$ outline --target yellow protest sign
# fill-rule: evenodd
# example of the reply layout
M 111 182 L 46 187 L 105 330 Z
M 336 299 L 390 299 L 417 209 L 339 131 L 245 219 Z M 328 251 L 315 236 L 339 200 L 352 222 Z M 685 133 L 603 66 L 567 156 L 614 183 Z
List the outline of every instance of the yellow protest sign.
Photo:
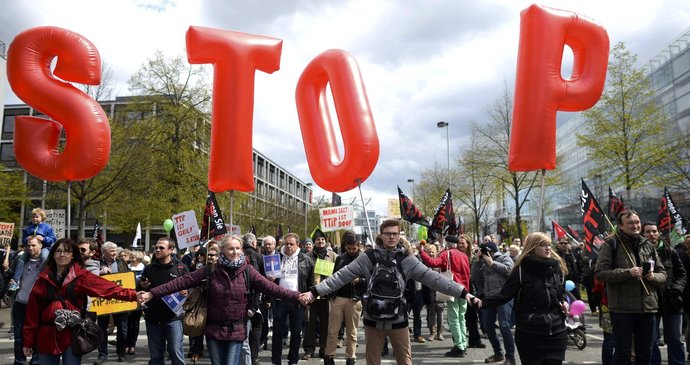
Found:
M 315 274 L 319 274 L 325 276 L 332 276 L 335 264 L 336 263 L 323 259 L 317 259 L 316 262 L 314 272 Z
M 130 311 L 137 309 L 137 302 L 130 302 L 113 299 L 110 300 L 98 297 L 92 298 L 92 301 L 90 311 L 95 312 L 98 316 L 108 314 Z M 125 288 L 134 289 L 136 285 L 134 272 L 126 272 L 114 274 L 103 275 L 102 278 L 113 282 Z

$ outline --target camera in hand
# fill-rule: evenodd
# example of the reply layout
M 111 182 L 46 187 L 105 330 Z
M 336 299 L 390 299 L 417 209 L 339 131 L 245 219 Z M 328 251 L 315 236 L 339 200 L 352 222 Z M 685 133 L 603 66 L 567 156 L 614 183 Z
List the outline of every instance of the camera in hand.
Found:
M 481 254 L 482 255 L 490 256 L 491 254 L 489 248 L 485 245 L 483 244 L 479 246 Z

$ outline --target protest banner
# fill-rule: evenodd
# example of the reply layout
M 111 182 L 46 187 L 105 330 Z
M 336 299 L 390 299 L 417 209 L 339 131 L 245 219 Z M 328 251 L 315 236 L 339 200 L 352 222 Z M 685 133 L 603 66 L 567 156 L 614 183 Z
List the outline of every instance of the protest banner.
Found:
M 137 302 L 131 302 L 114 299 L 109 300 L 104 298 L 97 297 L 92 298 L 90 311 L 95 312 L 99 316 L 109 314 L 131 311 L 137 309 Z M 135 289 L 136 285 L 134 272 L 126 272 L 122 273 L 117 273 L 100 276 L 105 279 L 113 282 L 125 288 L 131 289 Z
M 235 225 L 227 224 L 226 222 L 225 226 L 228 234 L 240 236 L 242 235 L 240 226 L 239 225 Z
M 174 224 L 174 229 L 177 241 L 178 248 L 180 249 L 193 246 L 199 243 L 200 233 L 194 210 L 190 210 L 173 215 L 172 219 Z
M 321 224 L 321 230 L 325 232 L 346 229 L 355 229 L 353 207 L 349 205 L 345 205 L 343 206 L 332 207 L 319 209 Z
M 13 236 L 14 227 L 14 223 L 10 223 L 0 222 L 0 246 L 9 246 L 11 242 L 11 240 Z
M 66 230 L 66 209 L 50 209 L 45 211 L 47 216 L 46 222 L 50 224 L 53 228 L 53 230 L 57 239 L 65 238 Z

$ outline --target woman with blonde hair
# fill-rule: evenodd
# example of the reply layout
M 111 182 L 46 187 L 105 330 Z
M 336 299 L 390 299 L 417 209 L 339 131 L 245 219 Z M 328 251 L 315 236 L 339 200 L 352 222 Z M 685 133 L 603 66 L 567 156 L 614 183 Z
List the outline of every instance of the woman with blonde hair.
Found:
M 484 306 L 496 306 L 515 299 L 517 317 L 515 342 L 523 365 L 559 365 L 564 361 L 568 338 L 566 333 L 565 320 L 568 309 L 568 305 L 565 298 L 564 278 L 567 273 L 566 262 L 553 251 L 550 237 L 540 231 L 528 235 L 525 241 L 523 250 L 507 280 L 498 294 L 483 299 Z

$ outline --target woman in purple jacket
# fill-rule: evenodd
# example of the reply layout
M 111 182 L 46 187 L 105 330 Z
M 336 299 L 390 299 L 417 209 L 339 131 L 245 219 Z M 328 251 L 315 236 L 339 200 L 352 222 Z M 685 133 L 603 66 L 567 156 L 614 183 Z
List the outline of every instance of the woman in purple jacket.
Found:
M 280 287 L 264 277 L 247 262 L 242 251 L 242 242 L 238 236 L 228 236 L 223 239 L 221 243 L 222 252 L 218 259 L 217 264 L 213 265 L 208 281 L 209 289 L 208 293 L 207 322 L 204 333 L 207 337 L 210 360 L 213 365 L 227 364 L 236 365 L 240 363 L 241 346 L 247 335 L 246 323 L 249 316 L 248 307 L 248 296 L 247 289 L 260 292 L 271 297 L 298 302 L 300 293 Z M 206 277 L 208 270 L 197 270 L 189 274 L 182 276 L 163 285 L 154 288 L 149 292 L 139 292 L 139 301 L 144 303 L 154 297 L 158 297 L 194 287 L 199 286 Z M 246 277 L 249 281 L 249 286 L 245 281 Z

